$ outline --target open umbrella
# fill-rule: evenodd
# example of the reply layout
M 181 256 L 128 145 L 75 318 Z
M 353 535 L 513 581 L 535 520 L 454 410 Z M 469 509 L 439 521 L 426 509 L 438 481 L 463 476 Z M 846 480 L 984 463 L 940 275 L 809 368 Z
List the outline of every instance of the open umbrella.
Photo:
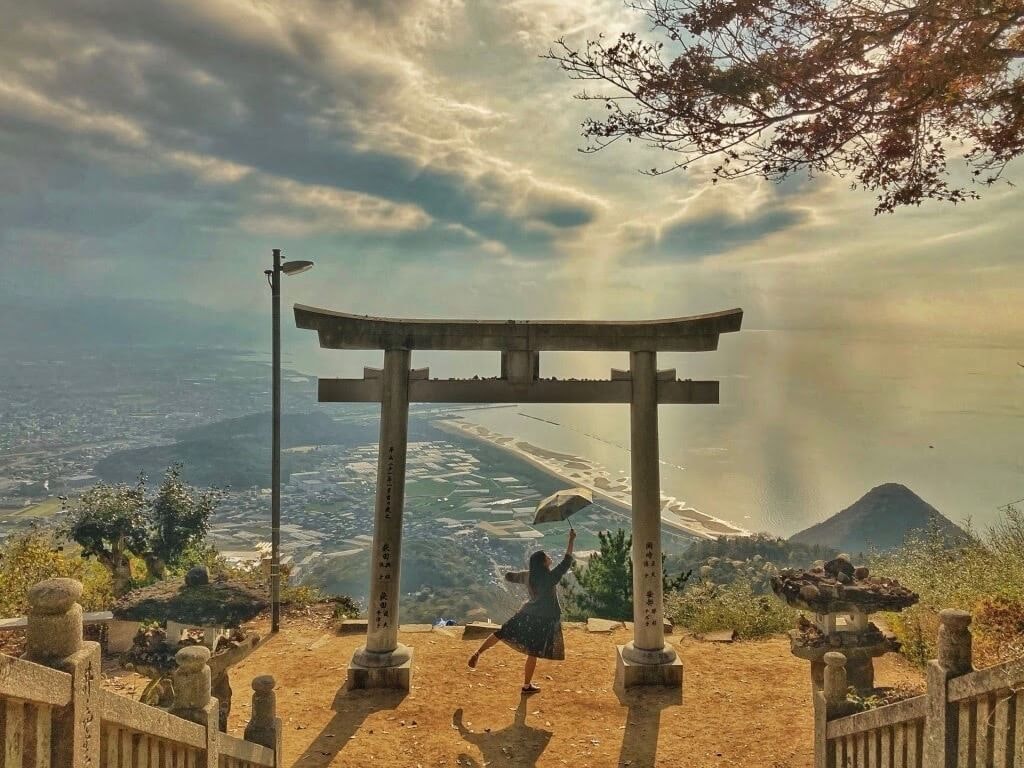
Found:
M 538 503 L 534 520 L 534 524 L 567 520 L 572 514 L 593 503 L 593 496 L 591 490 L 583 487 L 576 487 L 554 493 Z

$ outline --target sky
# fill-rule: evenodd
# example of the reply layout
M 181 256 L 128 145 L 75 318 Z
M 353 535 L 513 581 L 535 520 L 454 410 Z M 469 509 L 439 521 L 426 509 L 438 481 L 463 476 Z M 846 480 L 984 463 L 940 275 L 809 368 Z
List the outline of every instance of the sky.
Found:
M 0 0 L 0 260 L 33 268 L 5 270 L 0 295 L 69 301 L 110 298 L 187 301 L 201 310 L 243 314 L 267 299 L 261 272 L 273 247 L 318 266 L 286 286 L 286 300 L 364 313 L 419 316 L 632 318 L 682 315 L 742 306 L 747 328 L 807 328 L 1013 339 L 1024 331 L 1021 190 L 1007 186 L 986 190 L 984 200 L 955 207 L 941 203 L 874 217 L 872 195 L 850 190 L 844 179 L 795 179 L 780 186 L 752 178 L 712 187 L 706 174 L 691 172 L 652 178 L 638 172 L 666 159 L 654 150 L 624 144 L 594 155 L 581 153 L 580 121 L 597 107 L 572 99 L 579 86 L 541 56 L 559 36 L 573 42 L 629 30 L 650 34 L 643 17 L 617 0 L 288 0 L 35 0 L 31 3 Z
M 722 338 L 722 353 L 665 360 L 684 376 L 723 378 L 723 405 L 700 417 L 676 409 L 663 418 L 663 449 L 681 464 L 703 461 L 702 488 L 679 481 L 695 503 L 727 518 L 758 505 L 774 527 L 836 510 L 876 483 L 905 479 L 942 509 L 968 514 L 1024 495 L 1018 425 L 1024 416 L 1023 360 L 1024 191 L 1007 185 L 983 190 L 983 200 L 955 206 L 934 202 L 876 217 L 872 194 L 850 190 L 847 179 L 797 177 L 779 185 L 751 178 L 714 186 L 700 169 L 652 178 L 638 171 L 670 160 L 650 148 L 620 143 L 598 154 L 582 154 L 581 121 L 600 107 L 573 99 L 579 86 L 542 56 L 560 36 L 577 45 L 600 34 L 650 33 L 644 18 L 617 0 L 0 0 L 0 341 L 67 337 L 85 323 L 115 341 L 135 343 L 186 335 L 237 340 L 225 327 L 259 328 L 256 340 L 266 350 L 268 290 L 262 273 L 274 248 L 317 267 L 284 283 L 284 300 L 364 314 L 423 317 L 632 319 L 677 316 L 743 307 L 745 333 Z M 310 332 L 295 330 L 285 309 L 285 358 L 312 374 L 354 375 L 381 354 L 318 353 Z M 602 376 L 624 359 L 570 354 L 544 362 L 544 375 Z M 426 354 L 434 376 L 497 373 L 497 358 Z M 626 415 L 566 412 L 566 422 L 619 439 Z M 1009 179 L 1024 182 L 1024 163 L 1009 168 Z M 715 498 L 725 482 L 732 497 Z

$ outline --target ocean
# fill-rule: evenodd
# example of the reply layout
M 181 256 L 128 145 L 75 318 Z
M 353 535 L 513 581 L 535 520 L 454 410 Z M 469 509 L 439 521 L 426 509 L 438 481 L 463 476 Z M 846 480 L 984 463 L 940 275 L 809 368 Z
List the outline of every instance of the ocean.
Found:
M 877 484 L 902 482 L 955 522 L 970 518 L 979 529 L 998 518 L 1000 507 L 1024 497 L 1024 372 L 1024 346 L 988 345 L 951 340 L 861 336 L 825 331 L 744 331 L 722 337 L 718 352 L 659 355 L 659 368 L 675 367 L 680 378 L 718 378 L 721 382 L 721 403 L 716 406 L 661 406 L 660 413 L 662 492 L 746 529 L 788 535 L 840 511 Z M 597 460 L 618 476 L 629 474 L 629 408 L 617 405 L 526 405 L 461 412 L 464 417 L 491 429 L 548 448 Z M 315 349 L 308 335 L 288 335 L 292 365 L 305 372 L 328 376 L 357 376 L 380 355 Z M 609 367 L 628 367 L 626 354 L 569 354 L 542 357 L 542 376 L 607 377 Z M 496 353 L 455 354 L 415 353 L 414 366 L 431 365 L 431 377 L 496 375 Z

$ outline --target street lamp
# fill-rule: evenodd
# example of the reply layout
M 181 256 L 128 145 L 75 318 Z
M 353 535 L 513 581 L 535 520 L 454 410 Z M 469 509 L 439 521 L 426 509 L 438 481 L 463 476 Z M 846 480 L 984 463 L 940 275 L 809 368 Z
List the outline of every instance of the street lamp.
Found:
M 273 268 L 265 271 L 272 293 L 272 362 L 273 374 L 272 397 L 273 401 L 272 458 L 272 511 L 271 574 L 272 632 L 278 632 L 280 621 L 280 473 L 281 389 L 280 330 L 280 290 L 281 274 L 294 275 L 310 269 L 314 263 L 310 261 L 299 261 L 281 262 L 281 249 L 273 249 Z

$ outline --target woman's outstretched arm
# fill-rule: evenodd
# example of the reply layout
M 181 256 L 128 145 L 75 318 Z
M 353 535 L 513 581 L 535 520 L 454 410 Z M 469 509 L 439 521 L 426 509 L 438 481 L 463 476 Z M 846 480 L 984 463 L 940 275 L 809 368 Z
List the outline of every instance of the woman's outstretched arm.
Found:
M 559 581 L 567 572 L 571 566 L 573 561 L 573 554 L 574 543 L 576 536 L 576 530 L 570 529 L 566 551 L 562 561 L 550 571 L 554 581 Z

